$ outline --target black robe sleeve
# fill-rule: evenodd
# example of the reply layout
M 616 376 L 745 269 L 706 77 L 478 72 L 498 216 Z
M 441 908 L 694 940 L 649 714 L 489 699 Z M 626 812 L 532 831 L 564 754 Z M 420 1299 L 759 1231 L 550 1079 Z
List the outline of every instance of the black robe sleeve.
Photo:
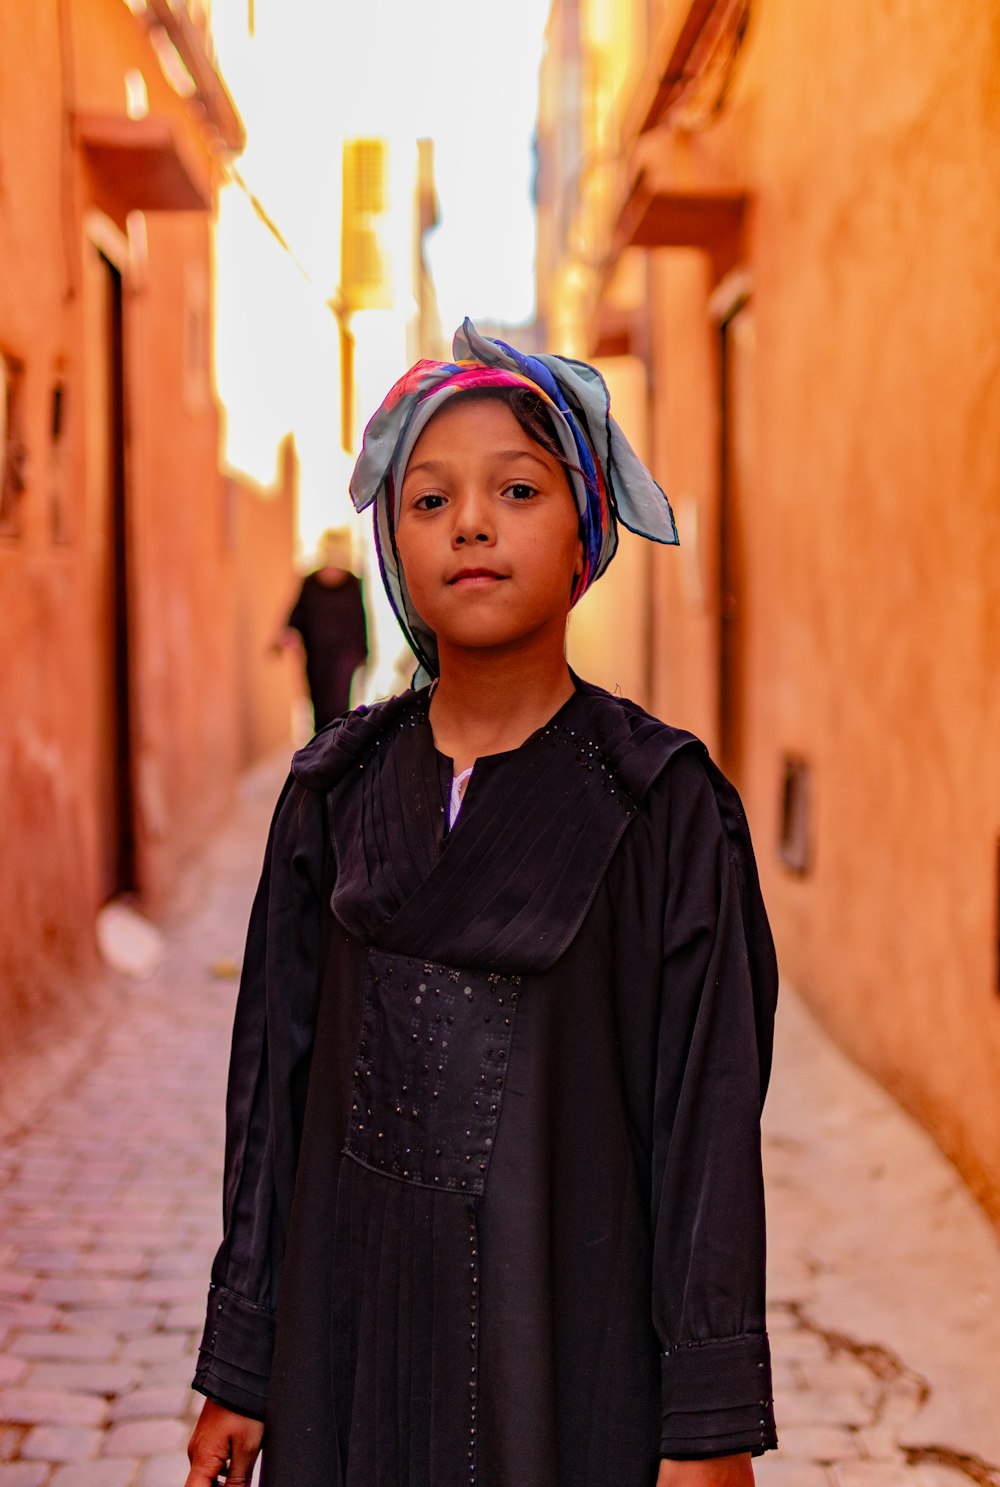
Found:
M 737 794 L 699 751 L 687 750 L 671 764 L 664 946 L 653 1121 L 654 1320 L 661 1346 L 662 1410 L 661 1455 L 673 1459 L 713 1457 L 750 1450 L 756 1454 L 776 1444 L 765 1316 L 765 1243 L 759 1117 L 770 1068 L 777 970 L 746 823 Z
M 233 1033 L 227 1102 L 224 1195 L 224 1237 L 213 1264 L 206 1323 L 194 1383 L 196 1389 L 239 1413 L 263 1418 L 274 1338 L 274 1324 L 314 1030 L 326 915 L 321 912 L 330 888 L 324 797 L 289 779 L 281 793 L 271 827 L 262 874 L 251 913 Z

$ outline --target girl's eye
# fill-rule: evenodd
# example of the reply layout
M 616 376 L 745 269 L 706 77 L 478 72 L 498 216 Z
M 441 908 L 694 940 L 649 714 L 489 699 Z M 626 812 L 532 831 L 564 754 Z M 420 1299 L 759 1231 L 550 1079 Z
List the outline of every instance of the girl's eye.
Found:
M 524 501 L 530 499 L 538 494 L 537 489 L 525 483 L 518 482 L 506 488 L 504 494 L 512 497 L 517 501 Z
M 435 493 L 429 493 L 419 497 L 414 500 L 413 505 L 414 509 L 428 511 L 439 509 L 444 504 L 445 499 L 442 495 Z

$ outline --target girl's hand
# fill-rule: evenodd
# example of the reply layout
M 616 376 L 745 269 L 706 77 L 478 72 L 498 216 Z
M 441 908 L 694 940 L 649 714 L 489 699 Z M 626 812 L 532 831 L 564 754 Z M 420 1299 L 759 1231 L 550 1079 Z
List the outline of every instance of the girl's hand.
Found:
M 700 1460 L 687 1461 L 663 1459 L 660 1466 L 656 1487 L 754 1487 L 754 1478 L 750 1453 Z
M 262 1442 L 264 1427 L 260 1422 L 233 1412 L 210 1400 L 206 1400 L 188 1446 L 188 1455 L 191 1466 L 184 1487 L 214 1487 L 218 1477 L 224 1477 L 229 1487 L 248 1487 Z

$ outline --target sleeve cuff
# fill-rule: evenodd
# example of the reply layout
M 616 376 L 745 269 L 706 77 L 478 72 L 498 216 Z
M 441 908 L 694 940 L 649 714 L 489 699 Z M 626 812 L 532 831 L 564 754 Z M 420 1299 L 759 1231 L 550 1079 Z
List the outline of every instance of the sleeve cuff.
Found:
M 213 1284 L 209 1290 L 207 1315 L 193 1388 L 235 1412 L 260 1420 L 264 1415 L 274 1342 L 275 1320 L 270 1312 L 222 1286 Z
M 753 1333 L 722 1339 L 679 1344 L 661 1355 L 662 1403 L 661 1456 L 672 1459 L 702 1459 L 746 1452 L 757 1455 L 778 1445 L 774 1421 L 769 1344 L 765 1333 Z

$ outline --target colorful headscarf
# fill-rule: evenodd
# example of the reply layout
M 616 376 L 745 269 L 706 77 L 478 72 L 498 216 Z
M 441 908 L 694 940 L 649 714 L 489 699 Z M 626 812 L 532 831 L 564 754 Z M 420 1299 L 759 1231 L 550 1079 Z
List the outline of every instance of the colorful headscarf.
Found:
M 447 399 L 462 392 L 499 387 L 525 387 L 542 398 L 567 461 L 567 474 L 577 503 L 585 565 L 571 595 L 574 603 L 606 569 L 618 546 L 617 522 L 636 534 L 664 544 L 677 544 L 678 536 L 669 502 L 611 417 L 608 390 L 599 372 L 588 364 L 551 355 L 529 356 L 502 342 L 480 335 L 467 318 L 453 339 L 453 362 L 418 361 L 394 386 L 368 424 L 349 490 L 358 513 L 374 504 L 375 537 L 383 581 L 395 613 L 410 646 L 428 675 L 437 674 L 437 641 L 412 604 L 396 548 L 397 503 L 406 466 L 420 433 Z

